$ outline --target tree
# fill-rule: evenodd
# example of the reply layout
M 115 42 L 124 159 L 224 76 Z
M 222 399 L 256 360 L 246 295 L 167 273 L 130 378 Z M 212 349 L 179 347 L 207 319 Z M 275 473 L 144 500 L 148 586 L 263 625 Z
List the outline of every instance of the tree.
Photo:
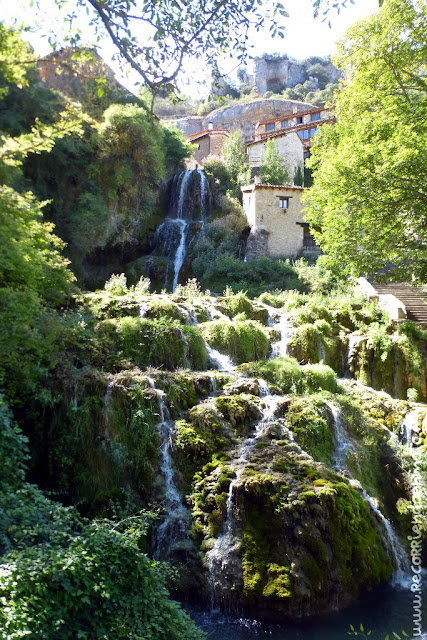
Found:
M 222 153 L 223 160 L 229 174 L 230 182 L 232 186 L 233 194 L 237 197 L 241 198 L 240 187 L 246 184 L 250 181 L 250 170 L 245 141 L 240 131 L 234 131 L 226 141 L 223 146 Z
M 305 197 L 306 219 L 311 224 L 318 242 L 326 254 L 321 260 L 341 272 L 374 276 L 384 272 L 387 278 L 415 278 L 420 282 L 427 282 L 427 150 L 426 143 L 427 99 L 426 63 L 427 59 L 427 0 L 386 0 L 378 13 L 354 25 L 340 44 L 335 62 L 348 75 L 336 97 L 336 127 L 322 127 L 316 136 L 310 164 L 314 172 L 314 185 Z
M 294 178 L 294 185 L 299 186 L 304 186 L 304 173 L 303 168 L 301 164 L 298 164 L 298 165 Z
M 283 159 L 279 154 L 277 144 L 274 140 L 268 140 L 265 146 L 265 151 L 262 157 L 262 161 L 260 167 L 260 172 L 261 182 L 264 184 L 271 184 L 280 185 L 287 184 L 290 180 L 288 169 L 283 163 Z

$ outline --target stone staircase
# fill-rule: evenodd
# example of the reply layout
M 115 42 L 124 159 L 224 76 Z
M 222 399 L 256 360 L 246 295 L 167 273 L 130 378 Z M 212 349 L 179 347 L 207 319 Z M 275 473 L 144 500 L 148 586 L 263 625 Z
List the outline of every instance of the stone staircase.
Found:
M 408 319 L 418 324 L 427 325 L 427 294 L 422 292 L 421 290 L 408 284 L 402 283 L 381 284 L 373 283 L 371 284 L 379 295 L 385 295 L 390 294 L 394 296 L 403 303 L 406 309 Z

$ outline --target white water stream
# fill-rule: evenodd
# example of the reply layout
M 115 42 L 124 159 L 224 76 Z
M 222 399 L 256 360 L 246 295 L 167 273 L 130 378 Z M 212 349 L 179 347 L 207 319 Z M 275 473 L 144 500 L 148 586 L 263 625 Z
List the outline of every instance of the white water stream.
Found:
M 236 570 L 241 571 L 239 555 L 240 542 L 237 536 L 238 528 L 234 515 L 233 503 L 235 496 L 235 489 L 238 485 L 248 463 L 248 458 L 259 438 L 263 436 L 268 425 L 273 419 L 277 408 L 283 397 L 270 394 L 267 383 L 259 379 L 260 392 L 264 406 L 261 419 L 256 426 L 254 435 L 244 440 L 237 449 L 236 456 L 230 466 L 235 472 L 235 476 L 229 486 L 226 505 L 226 516 L 224 530 L 215 541 L 211 549 L 207 552 L 206 557 L 209 573 L 212 607 L 216 604 L 218 594 L 224 595 L 232 592 L 234 585 L 229 579 L 228 575 L 235 575 Z
M 157 396 L 159 407 L 161 421 L 158 423 L 157 428 L 162 441 L 160 449 L 160 468 L 165 480 L 165 499 L 164 504 L 166 512 L 165 518 L 157 532 L 156 551 L 156 555 L 159 556 L 164 548 L 165 540 L 178 540 L 185 535 L 186 524 L 189 518 L 189 513 L 182 503 L 182 499 L 174 481 L 174 475 L 171 452 L 172 448 L 173 428 L 174 423 L 170 418 L 169 410 L 164 400 L 165 392 L 156 388 L 155 382 L 151 377 L 147 377 L 147 381 Z
M 345 470 L 352 480 L 352 486 L 359 489 L 367 502 L 379 521 L 380 521 L 391 551 L 396 569 L 395 569 L 392 580 L 394 585 L 403 588 L 408 588 L 409 583 L 408 576 L 409 567 L 408 556 L 395 531 L 390 521 L 384 516 L 379 507 L 378 502 L 375 498 L 371 496 L 363 489 L 358 481 L 354 478 L 346 465 L 346 457 L 349 451 L 353 451 L 357 457 L 357 451 L 353 439 L 349 436 L 343 416 L 340 408 L 330 402 L 325 402 L 331 411 L 333 418 L 335 443 L 334 462 L 337 469 L 341 468 Z

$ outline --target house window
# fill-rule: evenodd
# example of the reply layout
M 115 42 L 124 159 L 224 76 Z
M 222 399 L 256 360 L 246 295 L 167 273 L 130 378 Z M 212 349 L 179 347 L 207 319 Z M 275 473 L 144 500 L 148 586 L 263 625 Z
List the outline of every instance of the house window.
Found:
M 301 139 L 302 140 L 308 140 L 309 138 L 309 130 L 307 129 L 299 131 L 298 130 L 298 135 Z
M 282 129 L 283 128 L 286 128 L 288 126 L 288 122 L 287 120 L 283 120 L 281 124 Z
M 305 151 L 303 155 L 304 155 L 304 160 L 308 159 L 311 155 L 310 151 L 308 150 L 309 151 Z
M 270 123 L 266 125 L 266 130 L 267 132 L 272 131 L 276 130 L 275 129 L 275 123 Z
M 284 210 L 287 210 L 289 206 L 289 197 L 284 197 L 280 196 L 279 199 L 279 207 Z
M 317 113 L 312 113 L 311 116 L 311 121 L 316 121 L 320 120 L 320 114 L 319 112 Z
M 310 138 L 313 138 L 315 133 L 317 129 L 317 127 L 313 127 L 315 128 L 311 128 L 310 131 Z
M 303 122 L 303 117 L 301 116 L 302 117 L 297 117 L 297 124 L 302 124 Z

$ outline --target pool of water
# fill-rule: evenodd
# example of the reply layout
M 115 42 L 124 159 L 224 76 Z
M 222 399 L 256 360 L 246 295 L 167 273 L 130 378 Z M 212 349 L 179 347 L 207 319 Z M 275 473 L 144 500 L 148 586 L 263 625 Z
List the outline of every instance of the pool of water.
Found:
M 208 635 L 209 640 L 250 640 L 267 637 L 271 640 L 344 640 L 351 637 L 347 634 L 352 624 L 357 630 L 362 622 L 365 629 L 372 632 L 369 638 L 373 640 L 383 640 L 388 633 L 392 637 L 392 631 L 401 634 L 402 629 L 411 637 L 412 630 L 413 596 L 411 591 L 398 589 L 389 586 L 364 596 L 355 604 L 340 612 L 323 616 L 298 618 L 282 623 L 269 623 L 235 615 L 224 614 L 217 611 L 203 611 L 193 607 L 187 609 L 193 619 Z M 423 631 L 427 630 L 427 585 L 424 579 L 423 604 Z

